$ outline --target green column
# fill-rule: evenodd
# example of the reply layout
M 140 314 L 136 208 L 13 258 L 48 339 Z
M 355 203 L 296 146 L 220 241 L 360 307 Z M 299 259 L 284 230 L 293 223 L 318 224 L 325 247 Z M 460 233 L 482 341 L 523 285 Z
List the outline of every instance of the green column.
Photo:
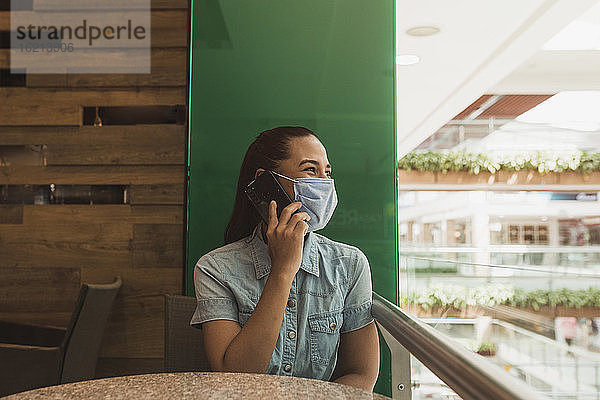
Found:
M 193 296 L 193 266 L 201 255 L 223 244 L 223 232 L 231 212 L 240 165 L 245 151 L 259 132 L 280 125 L 303 125 L 316 132 L 326 147 L 333 169 L 340 203 L 329 225 L 321 233 L 333 239 L 358 246 L 367 256 L 371 265 L 374 290 L 397 303 L 397 211 L 394 55 L 394 2 L 390 0 L 226 0 L 193 0 L 193 17 L 191 75 L 188 211 L 188 236 L 186 293 Z M 382 348 L 384 361 L 376 391 L 390 394 L 389 353 Z

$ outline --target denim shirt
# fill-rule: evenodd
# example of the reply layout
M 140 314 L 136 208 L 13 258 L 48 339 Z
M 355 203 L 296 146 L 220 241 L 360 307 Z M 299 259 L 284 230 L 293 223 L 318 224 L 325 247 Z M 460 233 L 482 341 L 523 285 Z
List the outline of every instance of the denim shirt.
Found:
M 358 248 L 331 240 L 319 234 L 312 232 L 305 237 L 301 266 L 292 283 L 279 335 L 267 370 L 267 374 L 288 375 L 325 380 L 329 380 L 336 365 L 340 334 L 360 329 L 373 321 L 371 313 L 372 291 L 370 268 L 366 257 Z M 270 272 L 270 258 L 258 224 L 250 236 L 211 251 L 200 258 L 195 266 L 194 277 L 197 306 L 189 325 L 200 328 L 203 322 L 222 319 L 236 321 L 243 327 L 256 307 Z

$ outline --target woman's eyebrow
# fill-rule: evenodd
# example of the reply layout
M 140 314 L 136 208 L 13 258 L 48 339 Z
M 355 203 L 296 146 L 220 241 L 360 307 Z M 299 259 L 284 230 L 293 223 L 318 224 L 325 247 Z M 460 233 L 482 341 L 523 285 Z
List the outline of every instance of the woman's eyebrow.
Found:
M 306 160 L 302 160 L 299 164 L 299 167 L 306 163 L 309 163 L 314 164 L 317 166 L 319 166 L 320 165 L 318 161 L 309 159 L 304 159 Z M 328 164 L 324 167 L 327 169 L 327 168 L 331 168 L 331 166 L 332 165 Z

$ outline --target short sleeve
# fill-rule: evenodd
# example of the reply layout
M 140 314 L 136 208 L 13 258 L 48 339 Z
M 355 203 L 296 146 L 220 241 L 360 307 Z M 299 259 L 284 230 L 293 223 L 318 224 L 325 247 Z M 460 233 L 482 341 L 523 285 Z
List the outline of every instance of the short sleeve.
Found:
M 343 313 L 344 319 L 340 332 L 343 333 L 359 329 L 369 324 L 374 320 L 371 313 L 372 303 L 372 292 L 371 273 L 368 261 L 365 255 L 361 251 L 357 249 L 356 257 L 354 258 L 353 275 L 345 301 L 344 309 Z
M 197 302 L 195 311 L 190 321 L 190 325 L 201 329 L 201 324 L 209 321 L 223 319 L 238 322 L 238 313 L 237 304 L 234 295 L 226 284 L 222 274 L 213 256 L 209 253 L 201 257 L 196 264 L 194 270 L 194 277 L 195 293 Z

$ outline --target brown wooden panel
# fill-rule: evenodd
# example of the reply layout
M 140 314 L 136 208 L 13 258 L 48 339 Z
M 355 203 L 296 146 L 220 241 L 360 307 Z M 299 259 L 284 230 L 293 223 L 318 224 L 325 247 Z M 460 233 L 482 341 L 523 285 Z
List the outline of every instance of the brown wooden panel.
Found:
M 164 205 L 152 206 L 138 205 L 134 206 L 126 205 L 110 205 L 24 205 L 24 219 L 25 224 L 53 225 L 58 224 L 72 223 L 89 224 L 137 224 L 183 224 L 183 207 Z M 124 238 L 127 242 L 130 237 Z M 133 228 L 129 227 L 131 233 Z
M 83 125 L 81 108 L 75 104 L 59 104 L 51 102 L 39 104 L 33 103 L 28 104 L 24 102 L 13 103 L 10 96 L 2 93 L 4 88 L 0 88 L 0 104 L 2 104 L 2 112 L 0 112 L 0 125 L 27 125 L 31 126 L 40 125 Z M 44 98 L 49 99 L 50 95 L 45 95 Z
M 32 88 L 57 87 L 68 87 L 68 74 L 26 74 L 26 86 Z
M 129 196 L 131 204 L 183 204 L 184 198 L 184 185 L 179 184 L 177 185 L 133 185 L 129 186 Z
M 0 205 L 0 224 L 23 224 L 23 205 Z
M 185 147 L 186 139 L 185 125 L 165 124 L 140 124 L 138 125 L 107 125 L 100 127 L 89 126 L 73 127 L 0 127 L 0 145 L 33 145 L 37 144 L 82 145 L 92 144 L 97 145 L 108 145 L 116 147 L 129 146 L 134 146 L 140 143 L 151 143 L 157 146 L 178 146 Z
M 10 49 L 0 49 L 0 68 L 5 69 L 11 68 L 10 67 Z
M 179 48 L 152 48 L 151 53 L 151 74 L 65 74 L 61 75 L 55 74 L 28 74 L 26 83 L 28 87 L 85 87 L 96 88 L 100 87 L 151 86 L 187 86 L 187 47 Z M 0 62 L 2 56 L 0 51 Z
M 163 358 L 99 358 L 97 363 L 96 372 L 96 378 L 101 378 L 119 376 L 144 374 L 149 373 L 159 373 L 164 371 L 164 362 Z
M 8 167 L 0 167 L 0 184 L 95 184 L 99 185 L 104 184 L 165 184 L 184 183 L 184 166 L 50 166 L 48 167 L 22 167 L 18 168 Z
M 10 11 L 0 11 L 0 31 L 9 31 L 11 28 L 11 26 Z
M 128 220 L 135 224 L 170 224 L 179 225 L 183 224 L 184 214 L 184 208 L 181 206 L 157 205 L 135 205 L 131 207 L 131 215 Z M 181 228 L 178 228 L 180 232 L 181 234 Z
M 132 236 L 131 224 L 124 223 L 114 224 L 64 222 L 60 224 L 44 224 L 0 225 L 0 266 L 29 265 L 35 265 L 51 267 L 107 266 L 117 265 L 129 266 L 131 262 L 130 240 Z
M 186 9 L 189 7 L 188 0 L 151 0 L 151 7 L 154 11 L 154 9 Z
M 16 314 L 23 313 L 62 312 L 71 312 L 75 305 L 80 286 L 80 268 L 66 268 L 58 267 L 54 268 L 32 267 L 0 267 L 0 308 L 3 313 L 12 313 Z
M 187 10 L 170 10 L 168 11 L 153 11 L 151 15 L 152 33 L 152 47 L 188 47 L 188 14 Z
M 81 107 L 87 106 L 176 105 L 186 104 L 186 87 L 151 88 L 123 89 L 101 89 L 91 90 L 87 88 L 74 89 L 26 88 L 0 87 L 0 104 L 2 104 L 2 111 L 0 115 L 0 125 L 7 125 L 11 126 L 20 125 L 28 126 L 49 125 L 82 125 L 82 116 Z
M 183 231 L 182 226 L 177 225 L 157 224 L 135 224 L 133 227 L 133 251 L 132 255 L 133 259 L 132 264 L 135 267 L 154 267 L 181 268 L 182 261 L 183 237 Z
M 39 241 L 61 243 L 84 243 L 89 242 L 88 246 L 106 244 L 116 244 L 128 241 L 132 236 L 131 226 L 126 222 L 114 223 L 94 222 L 96 223 L 79 222 L 71 220 L 64 220 L 55 222 L 51 224 L 34 222 L 20 225 L 0 226 L 0 241 L 7 244 L 23 241 Z
M 64 105 L 93 106 L 170 105 L 176 105 L 185 104 L 186 92 L 186 87 L 164 88 L 138 88 L 104 89 L 91 90 L 87 88 L 75 89 L 32 88 L 10 87 L 0 87 L 0 102 L 3 104 L 18 106 L 34 105 L 41 106 L 48 104 Z
M 115 301 L 104 337 L 100 357 L 157 358 L 163 357 L 164 327 L 164 294 L 182 294 L 182 265 L 179 269 L 157 268 L 140 269 L 126 268 L 83 268 L 81 277 L 83 282 L 90 281 L 97 282 L 110 281 L 113 276 L 120 275 L 123 281 L 123 285 Z
M 178 144 L 157 146 L 156 144 L 149 142 L 142 142 L 143 144 L 132 146 L 94 145 L 48 145 L 46 152 L 47 165 L 96 165 L 113 164 L 117 165 L 164 164 L 184 164 L 185 160 L 185 147 Z
M 186 65 L 184 64 L 179 68 L 153 67 L 151 74 L 76 74 L 68 75 L 66 87 L 122 87 L 126 86 L 145 87 L 156 87 L 187 86 L 187 78 Z M 44 86 L 43 83 L 36 85 L 36 81 L 27 78 L 27 86 L 31 87 L 36 86 Z

